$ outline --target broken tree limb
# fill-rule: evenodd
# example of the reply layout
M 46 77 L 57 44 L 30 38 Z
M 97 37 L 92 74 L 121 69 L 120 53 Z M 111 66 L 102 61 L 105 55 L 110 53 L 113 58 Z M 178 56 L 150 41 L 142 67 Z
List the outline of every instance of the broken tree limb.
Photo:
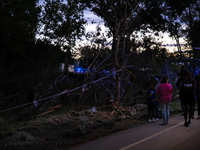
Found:
M 48 109 L 49 110 L 60 108 L 62 105 L 61 103 L 60 105 L 54 106 Z
M 120 113 L 122 116 L 122 114 L 126 116 L 126 117 L 130 119 L 132 118 L 121 111 L 116 107 L 114 107 L 116 111 Z
M 50 110 L 46 112 L 39 114 L 36 116 L 41 116 L 49 113 L 54 111 L 54 109 L 53 109 L 51 110 Z

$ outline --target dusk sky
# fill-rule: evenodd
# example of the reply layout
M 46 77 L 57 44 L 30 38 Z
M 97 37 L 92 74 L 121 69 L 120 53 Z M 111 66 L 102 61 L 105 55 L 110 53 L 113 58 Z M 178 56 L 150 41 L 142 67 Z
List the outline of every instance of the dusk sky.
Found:
M 102 32 L 106 30 L 106 26 L 105 28 L 103 21 L 100 17 L 97 16 L 93 13 L 88 10 L 85 10 L 84 12 L 84 16 L 87 21 L 87 25 L 85 26 L 86 32 L 93 31 L 95 31 L 97 25 L 100 24 L 101 26 Z M 163 45 L 172 44 L 176 44 L 176 41 L 170 37 L 169 38 L 169 34 L 168 33 L 164 33 L 163 36 L 163 38 L 160 38 L 160 41 L 163 42 Z M 175 50 L 176 52 L 176 47 L 173 47 L 169 46 L 171 47 L 166 47 L 169 51 L 173 52 Z M 45 0 L 39 0 L 39 5 L 42 5 L 44 1 Z M 180 42 L 181 44 L 184 43 L 183 39 L 180 39 Z M 93 22 L 91 21 L 96 22 L 92 24 L 91 22 Z

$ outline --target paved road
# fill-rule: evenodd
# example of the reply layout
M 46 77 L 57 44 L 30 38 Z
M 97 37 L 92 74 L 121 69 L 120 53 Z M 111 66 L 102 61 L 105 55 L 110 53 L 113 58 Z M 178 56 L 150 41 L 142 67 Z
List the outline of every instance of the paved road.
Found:
M 155 122 L 157 123 L 150 123 L 142 125 L 123 131 L 114 134 L 94 141 L 72 149 L 73 150 L 200 150 L 200 119 L 192 119 L 192 123 L 189 127 L 185 127 L 184 124 L 184 120 L 183 116 L 180 115 L 182 114 L 178 114 L 171 116 L 171 117 L 168 125 L 158 125 L 163 121 L 161 120 Z M 195 116 L 197 117 L 197 112 L 195 112 Z

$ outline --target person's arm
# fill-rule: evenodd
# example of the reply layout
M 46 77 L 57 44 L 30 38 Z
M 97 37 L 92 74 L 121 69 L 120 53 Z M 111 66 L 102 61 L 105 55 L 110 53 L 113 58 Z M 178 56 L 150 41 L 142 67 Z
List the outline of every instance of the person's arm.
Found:
M 185 81 L 182 81 L 180 85 L 180 90 L 182 90 L 183 86 L 183 82 Z
M 155 102 L 153 101 L 158 101 L 159 94 L 157 93 L 159 92 L 156 92 L 156 96 L 154 100 L 151 101 Z
M 194 81 L 194 93 L 195 93 L 197 88 L 197 84 L 196 80 L 192 80 Z
M 159 84 L 156 90 L 156 96 L 154 100 L 152 101 L 158 101 L 159 93 L 159 92 L 160 87 Z
M 160 94 L 156 93 L 156 98 L 154 99 L 158 100 L 159 95 Z
M 149 97 L 149 89 L 146 94 L 147 96 L 147 100 Z
M 171 84 L 171 97 L 173 94 L 173 88 Z

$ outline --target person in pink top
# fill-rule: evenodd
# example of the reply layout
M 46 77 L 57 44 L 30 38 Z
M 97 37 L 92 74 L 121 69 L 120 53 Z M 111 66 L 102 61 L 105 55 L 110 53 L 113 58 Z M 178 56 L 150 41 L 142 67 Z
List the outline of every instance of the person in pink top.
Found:
M 166 76 L 164 76 L 161 81 L 161 82 L 158 86 L 156 90 L 156 99 L 154 100 L 158 100 L 160 105 L 162 117 L 164 122 L 159 125 L 164 125 L 168 124 L 169 119 L 170 115 L 170 114 L 169 110 L 172 99 L 171 97 L 173 93 L 173 89 L 172 85 L 168 83 L 168 77 Z

